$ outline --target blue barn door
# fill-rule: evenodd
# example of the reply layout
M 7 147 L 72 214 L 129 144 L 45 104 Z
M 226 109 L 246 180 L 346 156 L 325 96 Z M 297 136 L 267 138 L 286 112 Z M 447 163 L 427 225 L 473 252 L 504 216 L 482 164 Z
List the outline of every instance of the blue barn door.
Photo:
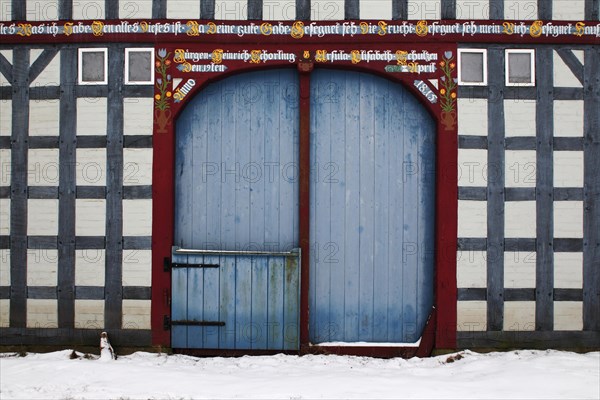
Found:
M 433 304 L 435 167 L 435 124 L 422 105 L 400 85 L 370 74 L 317 69 L 311 76 L 311 195 L 310 206 L 311 242 L 309 300 L 310 308 L 309 336 L 312 343 L 335 342 L 414 342 L 419 339 Z
M 237 75 L 208 86 L 188 104 L 178 119 L 176 129 L 175 199 L 175 247 L 172 259 L 172 347 L 179 348 L 289 350 L 299 349 L 299 288 L 298 215 L 298 153 L 299 113 L 297 73 L 293 70 L 272 70 Z

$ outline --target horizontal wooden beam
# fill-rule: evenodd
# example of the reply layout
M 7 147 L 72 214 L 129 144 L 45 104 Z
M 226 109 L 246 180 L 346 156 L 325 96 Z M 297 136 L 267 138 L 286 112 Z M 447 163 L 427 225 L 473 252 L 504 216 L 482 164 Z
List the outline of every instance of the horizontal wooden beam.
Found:
M 37 346 L 92 346 L 97 347 L 102 329 L 40 328 L 0 328 L 0 345 L 5 346 L 15 345 L 16 346 L 30 345 Z M 151 330 L 134 330 L 114 329 L 110 331 L 110 340 L 112 345 L 118 350 L 118 346 L 129 346 L 134 347 L 147 346 L 151 345 Z
M 463 331 L 457 333 L 457 344 L 459 348 L 480 349 L 484 348 L 505 349 L 521 348 L 536 349 L 570 349 L 574 350 L 579 349 L 583 350 L 600 348 L 600 331 L 527 331 L 467 332 Z

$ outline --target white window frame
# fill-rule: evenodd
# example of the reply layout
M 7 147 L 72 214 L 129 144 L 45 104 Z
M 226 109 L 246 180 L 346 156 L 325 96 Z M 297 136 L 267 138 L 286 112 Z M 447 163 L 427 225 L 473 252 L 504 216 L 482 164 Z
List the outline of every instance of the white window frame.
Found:
M 155 52 L 154 48 L 145 48 L 138 47 L 134 48 L 125 48 L 125 84 L 138 85 L 147 85 L 154 84 L 155 76 L 155 69 L 153 64 L 155 56 Z M 129 81 L 129 54 L 136 52 L 151 52 L 150 65 L 151 77 L 149 81 Z
M 488 86 L 487 56 L 487 49 L 471 48 L 469 49 L 458 49 L 458 84 L 468 86 Z M 477 53 L 483 55 L 483 82 L 464 82 L 462 79 L 462 64 L 462 53 Z
M 108 83 L 108 48 L 78 48 L 78 85 L 104 85 Z M 104 81 L 83 81 L 83 54 L 90 52 L 104 52 Z
M 505 49 L 505 86 L 513 86 L 528 87 L 535 86 L 535 49 Z M 510 82 L 509 56 L 511 54 L 530 54 L 531 81 L 524 83 L 518 83 Z

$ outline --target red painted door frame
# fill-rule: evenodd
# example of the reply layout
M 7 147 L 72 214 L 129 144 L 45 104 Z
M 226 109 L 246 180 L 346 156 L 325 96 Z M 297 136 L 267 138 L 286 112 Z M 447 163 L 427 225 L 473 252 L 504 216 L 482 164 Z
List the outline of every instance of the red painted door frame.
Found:
M 457 298 L 456 275 L 458 185 L 457 166 L 458 146 L 457 129 L 443 128 L 440 112 L 425 100 L 416 89 L 403 82 L 409 90 L 413 92 L 430 112 L 437 123 L 436 168 L 435 297 L 435 311 L 430 320 L 435 329 L 426 326 L 426 331 L 435 333 L 435 348 L 456 348 L 456 302 Z M 170 316 L 171 278 L 168 267 L 174 238 L 174 193 L 175 115 L 169 114 L 170 123 L 166 127 L 166 133 L 159 133 L 158 112 L 155 112 L 153 143 L 153 218 L 152 253 L 152 341 L 154 345 L 170 346 L 170 331 L 165 324 Z M 299 71 L 300 131 L 299 156 L 300 169 L 299 182 L 299 239 L 302 252 L 301 275 L 300 339 L 302 352 L 310 351 L 308 319 L 309 314 L 308 293 L 310 249 L 310 192 L 310 72 L 315 64 L 309 60 L 300 60 L 297 65 Z M 382 350 L 392 355 L 396 354 L 392 348 L 364 348 L 359 354 L 383 355 Z M 207 80 L 188 94 L 187 100 L 212 80 Z M 250 68 L 243 66 L 234 72 L 257 70 L 256 65 Z M 389 79 L 402 82 L 399 78 L 393 79 L 392 75 L 384 75 Z M 225 77 L 230 73 L 220 75 L 218 79 Z M 366 70 L 354 67 L 355 70 Z

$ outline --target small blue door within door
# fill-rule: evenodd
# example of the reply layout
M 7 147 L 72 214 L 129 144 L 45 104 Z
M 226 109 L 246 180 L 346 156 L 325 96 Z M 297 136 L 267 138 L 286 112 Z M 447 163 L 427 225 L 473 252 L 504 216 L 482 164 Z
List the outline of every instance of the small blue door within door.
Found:
M 175 207 L 175 245 L 180 247 L 173 252 L 172 295 L 172 347 L 180 348 L 292 350 L 299 347 L 299 251 L 294 251 L 298 246 L 298 155 L 299 109 L 297 73 L 291 69 L 246 73 L 230 77 L 206 87 L 185 107 L 176 124 Z
M 315 70 L 311 75 L 311 163 L 310 210 L 311 242 L 309 298 L 310 308 L 309 336 L 312 343 L 335 342 L 415 342 L 420 337 L 433 303 L 435 167 L 435 123 L 417 99 L 400 85 L 371 74 L 330 70 Z

